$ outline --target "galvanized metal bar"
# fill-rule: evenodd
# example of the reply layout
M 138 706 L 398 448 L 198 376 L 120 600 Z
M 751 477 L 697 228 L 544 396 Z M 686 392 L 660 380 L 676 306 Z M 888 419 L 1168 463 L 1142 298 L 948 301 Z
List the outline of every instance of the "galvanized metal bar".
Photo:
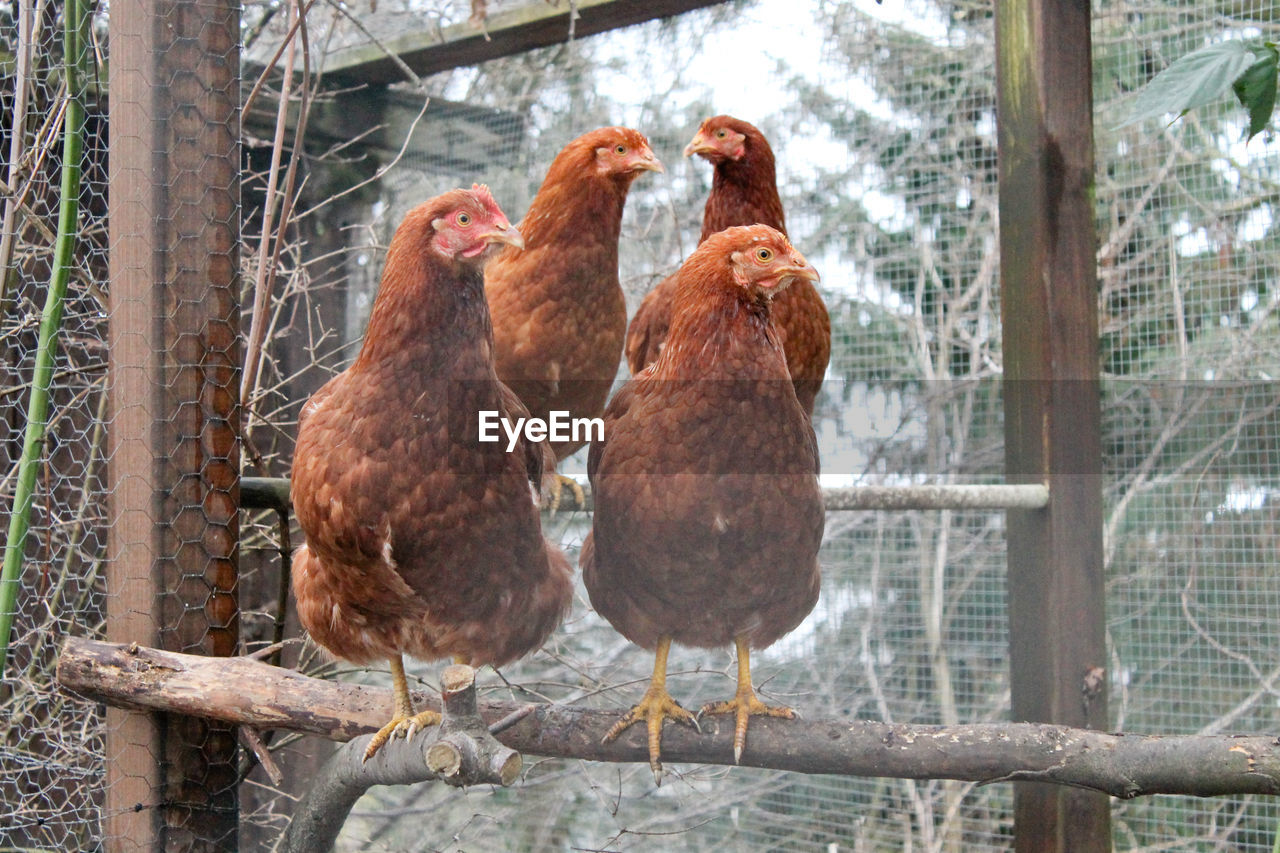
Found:
M 269 509 L 290 512 L 291 508 L 289 492 L 290 487 L 288 478 L 250 477 L 242 477 L 240 481 L 240 489 L 241 507 L 245 509 Z
M 1049 502 L 1049 487 L 1041 484 L 866 486 L 823 489 L 824 504 L 827 511 L 964 510 L 1036 510 L 1045 508 Z M 289 481 L 283 478 L 244 477 L 241 481 L 241 506 L 247 509 L 289 510 Z M 582 483 L 586 501 L 585 507 L 565 506 L 565 510 L 591 510 L 593 506 L 589 483 Z
M 823 489 L 824 504 L 828 511 L 861 510 L 1005 510 L 1014 509 L 1035 510 L 1045 508 L 1049 502 L 1049 488 L 1042 484 L 944 485 L 876 486 Z

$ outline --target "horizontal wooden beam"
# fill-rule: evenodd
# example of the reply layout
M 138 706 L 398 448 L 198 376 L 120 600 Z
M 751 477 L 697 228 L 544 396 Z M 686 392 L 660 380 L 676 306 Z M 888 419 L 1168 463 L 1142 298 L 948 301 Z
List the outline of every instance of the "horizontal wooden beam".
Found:
M 337 51 L 326 61 L 325 75 L 345 83 L 388 84 L 407 80 L 402 63 L 420 77 L 608 31 L 725 2 L 721 0 L 549 0 L 529 3 L 490 15 L 482 26 L 467 21 L 435 31 L 414 31 L 376 45 L 368 45 Z M 389 56 L 394 53 L 400 64 Z
M 516 162 L 524 133 L 524 118 L 517 113 L 434 98 L 380 87 L 323 92 L 313 101 L 308 117 L 305 148 L 314 155 L 350 144 L 355 133 L 363 133 L 356 151 L 374 154 L 379 163 L 386 163 L 403 152 L 411 155 L 415 166 L 441 174 L 470 175 L 498 165 Z M 279 96 L 264 92 L 241 117 L 250 145 L 268 146 L 274 135 Z M 286 139 L 293 139 L 299 108 L 296 100 L 290 104 L 286 124 Z
M 824 506 L 829 511 L 878 510 L 975 510 L 1042 509 L 1049 504 L 1049 488 L 1042 484 L 998 485 L 945 485 L 867 486 L 823 489 Z M 285 478 L 246 478 L 241 481 L 242 507 L 249 509 L 289 509 L 289 483 Z M 591 511 L 593 504 L 589 483 L 581 483 L 585 498 L 584 506 L 567 508 Z M 566 491 L 563 499 L 572 500 Z
M 752 720 L 741 765 L 808 773 L 987 782 L 1030 780 L 1097 790 L 1124 799 L 1159 793 L 1201 796 L 1280 793 L 1280 744 L 1275 736 L 1156 736 L 1115 734 L 1036 723 L 984 724 L 946 727 L 843 720 L 787 720 L 763 717 Z M 374 731 L 389 719 L 392 702 L 390 689 L 318 680 L 247 658 L 202 657 L 72 637 L 63 647 L 56 676 L 61 688 L 114 706 L 208 717 L 250 727 L 291 730 L 344 741 Z M 479 713 L 503 744 L 526 754 L 601 761 L 648 763 L 647 740 L 643 727 L 634 727 L 610 744 L 601 739 L 622 713 L 550 704 L 480 702 Z M 733 721 L 704 717 L 701 732 L 675 725 L 663 731 L 662 756 L 668 762 L 733 765 Z M 415 694 L 416 707 L 440 707 L 437 697 Z M 385 749 L 423 747 L 393 740 Z

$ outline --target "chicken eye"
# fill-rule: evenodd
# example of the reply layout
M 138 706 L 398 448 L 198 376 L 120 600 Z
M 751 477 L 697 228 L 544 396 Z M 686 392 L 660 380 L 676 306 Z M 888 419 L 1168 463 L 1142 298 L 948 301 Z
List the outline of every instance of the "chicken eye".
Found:
M 773 251 L 764 247 L 757 249 L 756 254 L 757 260 L 762 263 L 765 263 L 773 259 Z
M 727 131 L 724 129 L 718 129 L 715 134 L 718 139 L 724 139 L 727 135 Z
M 627 149 L 625 145 L 619 144 L 614 149 L 616 154 L 620 155 L 624 155 L 627 153 Z
M 463 227 L 470 226 L 472 219 L 470 215 L 464 212 L 459 212 L 456 218 L 457 224 Z

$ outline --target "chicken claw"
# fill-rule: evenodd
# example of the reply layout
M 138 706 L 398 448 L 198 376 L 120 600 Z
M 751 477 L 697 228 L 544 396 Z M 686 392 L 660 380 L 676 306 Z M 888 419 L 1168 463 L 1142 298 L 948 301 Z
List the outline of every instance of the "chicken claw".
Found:
M 572 493 L 576 503 L 575 509 L 581 510 L 586 508 L 586 500 L 585 493 L 581 485 L 574 478 L 556 473 L 549 480 L 550 493 L 548 503 L 548 512 L 553 518 L 560 507 L 564 487 L 567 486 Z
M 667 659 L 671 643 L 671 636 L 661 636 L 656 647 L 654 671 L 647 689 L 640 702 L 623 716 L 605 735 L 602 742 L 607 743 L 611 742 L 632 725 L 643 720 L 647 721 L 650 766 L 657 785 L 661 786 L 662 768 L 660 760 L 661 731 L 664 719 L 670 718 L 701 731 L 697 719 L 670 696 L 665 686 Z
M 411 738 L 419 731 L 429 726 L 439 724 L 442 719 L 441 713 L 431 710 L 425 710 L 415 715 L 401 656 L 397 655 L 389 659 L 393 685 L 394 711 L 392 720 L 375 733 L 365 751 L 362 762 L 366 762 L 372 757 L 390 740 L 397 737 Z
M 751 682 L 748 643 L 745 637 L 740 636 L 735 641 L 738 657 L 738 672 L 737 689 L 733 700 L 705 704 L 698 713 L 699 718 L 704 715 L 735 714 L 734 747 L 735 764 L 739 763 L 744 749 L 749 717 L 754 715 L 796 719 L 798 715 L 794 709 L 783 706 L 769 706 L 758 699 Z
M 367 747 L 363 756 L 362 762 L 366 762 L 371 758 L 387 743 L 394 738 L 402 737 L 407 740 L 412 739 L 416 733 L 441 722 L 442 717 L 440 713 L 432 710 L 425 710 L 413 716 L 405 717 L 396 717 L 374 734 Z
M 767 705 L 758 699 L 749 683 L 744 690 L 740 687 L 734 698 L 726 701 L 709 703 L 701 708 L 697 716 L 735 713 L 734 748 L 735 763 L 739 763 L 745 744 L 749 716 L 767 716 L 794 719 L 798 716 L 794 709 L 784 706 L 773 706 Z
M 604 737 L 603 742 L 610 743 L 629 727 L 642 721 L 647 721 L 649 761 L 656 783 L 660 786 L 663 772 L 660 756 L 661 730 L 665 719 L 671 719 L 701 731 L 696 718 L 671 697 L 664 687 L 655 688 L 651 685 L 639 703 L 618 720 Z

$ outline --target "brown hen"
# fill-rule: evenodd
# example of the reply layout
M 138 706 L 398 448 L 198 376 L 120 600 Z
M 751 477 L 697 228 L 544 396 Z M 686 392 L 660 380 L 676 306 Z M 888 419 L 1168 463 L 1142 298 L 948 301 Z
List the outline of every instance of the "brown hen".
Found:
M 492 334 L 483 290 L 482 263 L 495 244 L 521 245 L 521 238 L 483 186 L 443 194 L 410 211 L 393 238 L 362 350 L 353 364 L 322 387 L 304 408 L 292 472 L 292 502 L 308 543 L 294 556 L 292 580 L 300 621 L 317 643 L 339 657 L 358 663 L 389 659 L 395 688 L 395 715 L 369 745 L 366 760 L 390 738 L 439 720 L 433 711 L 414 716 L 403 670 L 402 653 L 429 660 L 450 656 L 460 662 L 501 666 L 539 647 L 560 622 L 571 600 L 571 569 L 563 553 L 544 539 L 530 485 L 541 482 L 542 449 L 528 445 L 508 454 L 503 443 L 478 443 L 478 412 L 488 409 L 512 418 L 528 415 L 516 397 L 495 377 Z
M 706 119 L 683 153 L 687 156 L 699 154 L 714 164 L 713 186 L 705 206 L 700 242 L 725 228 L 759 223 L 769 225 L 786 235 L 785 217 L 777 188 L 775 156 L 763 134 L 748 122 L 723 115 Z M 772 319 L 778 329 L 798 398 L 811 415 L 830 357 L 831 341 L 829 313 L 813 282 L 799 281 L 775 299 L 772 310 Z M 656 360 L 668 333 L 676 287 L 676 275 L 664 279 L 644 298 L 627 331 L 626 358 L 633 375 Z
M 626 638 L 657 653 L 653 677 L 644 699 L 609 732 L 610 739 L 635 722 L 647 720 L 651 766 L 660 781 L 660 733 L 664 717 L 691 722 L 690 714 L 672 700 L 665 687 L 666 656 L 671 642 L 702 647 L 736 644 L 739 667 L 738 690 L 733 700 L 704 707 L 703 712 L 735 714 L 735 761 L 741 757 L 750 714 L 794 716 L 789 709 L 767 707 L 756 698 L 750 680 L 749 649 L 766 647 L 797 626 L 815 605 L 819 589 L 818 551 L 824 526 L 816 442 L 809 417 L 798 401 L 770 313 L 771 301 L 788 287 L 817 280 L 817 274 L 781 233 L 765 225 L 732 228 L 708 237 L 678 271 L 669 338 L 657 361 L 634 377 L 613 397 L 605 413 L 604 440 L 593 443 L 588 460 L 595 505 L 593 528 L 582 548 L 580 563 L 592 606 Z
M 485 290 L 493 318 L 497 374 L 520 398 L 535 418 L 547 419 L 552 410 L 568 411 L 573 418 L 599 418 L 619 366 L 626 329 L 626 306 L 618 275 L 618 247 L 623 209 L 632 182 L 643 171 L 663 171 L 642 133 L 622 126 L 597 129 L 574 139 L 557 155 L 519 228 L 526 244 L 524 250 L 505 249 L 485 269 Z M 551 443 L 556 460 L 563 459 L 586 443 L 582 440 Z

